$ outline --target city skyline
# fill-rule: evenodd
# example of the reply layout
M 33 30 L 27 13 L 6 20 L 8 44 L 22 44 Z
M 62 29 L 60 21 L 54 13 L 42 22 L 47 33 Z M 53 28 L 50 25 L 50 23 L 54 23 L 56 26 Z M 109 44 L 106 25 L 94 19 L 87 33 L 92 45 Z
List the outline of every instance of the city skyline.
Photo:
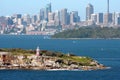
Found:
M 79 13 L 80 18 L 81 16 L 81 20 L 85 20 L 85 9 L 88 3 L 89 5 L 89 3 L 92 4 L 94 7 L 94 12 L 97 13 L 101 12 L 106 13 L 107 11 L 107 0 L 96 1 L 94 0 L 81 0 L 71 1 L 67 2 L 69 1 L 64 1 L 62 0 L 58 2 L 58 1 L 53 0 L 49 0 L 45 1 L 45 0 L 36 1 L 30 0 L 32 1 L 25 0 L 27 1 L 22 0 L 18 1 L 14 0 L 12 0 L 12 3 L 11 2 L 11 1 L 5 0 L 4 1 L 0 1 L 1 5 L 0 6 L 0 12 L 1 12 L 0 16 L 4 16 L 11 15 L 17 13 L 24 14 L 29 13 L 27 14 L 33 15 L 39 13 L 40 9 L 44 7 L 47 4 L 51 2 L 52 6 L 52 10 L 54 11 L 64 9 L 62 8 L 67 8 L 69 12 L 70 11 L 78 11 Z M 119 3 L 120 1 L 116 0 L 112 1 L 113 0 L 110 0 L 110 12 L 120 12 L 119 9 Z M 11 4 L 9 4 L 10 2 Z M 62 7 L 61 5 L 62 3 Z M 102 4 L 99 4 L 100 3 Z M 78 6 L 75 6 L 76 5 Z

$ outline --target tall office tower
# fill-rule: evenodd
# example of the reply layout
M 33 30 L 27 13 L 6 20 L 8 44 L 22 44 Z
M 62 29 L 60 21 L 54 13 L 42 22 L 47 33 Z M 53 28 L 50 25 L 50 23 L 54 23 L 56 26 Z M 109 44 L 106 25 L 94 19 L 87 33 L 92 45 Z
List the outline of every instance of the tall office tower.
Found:
M 29 14 L 25 14 L 23 17 L 23 21 L 27 23 L 28 24 L 32 23 L 31 22 L 31 19 Z
M 80 17 L 78 15 L 78 11 L 72 11 L 70 14 L 70 24 L 72 24 L 80 21 Z
M 41 9 L 40 10 L 40 21 L 44 20 L 44 8 L 43 8 Z
M 48 12 L 52 12 L 51 3 L 49 3 L 49 5 L 48 3 L 46 7 L 48 8 Z
M 97 19 L 97 14 L 91 14 L 91 21 L 93 21 L 96 25 Z
M 95 13 L 94 12 L 94 10 L 93 5 L 89 4 L 88 4 L 86 8 L 86 21 L 90 20 L 91 18 L 91 14 Z
M 37 15 L 33 15 L 32 18 L 32 23 L 36 23 L 37 19 Z
M 112 15 L 113 17 L 112 13 L 107 14 L 109 13 L 105 13 L 104 16 L 104 20 L 103 20 L 105 25 L 107 25 L 111 24 L 113 20 Z
M 46 6 L 44 9 L 44 20 L 48 21 L 48 8 Z
M 97 24 L 103 24 L 103 13 L 98 13 L 97 16 Z
M 18 26 L 19 25 L 22 25 L 23 23 L 23 19 L 21 18 L 20 17 L 17 21 Z
M 48 20 L 49 22 L 54 21 L 54 17 L 55 13 L 49 12 L 48 15 Z
M 115 25 L 120 25 L 120 13 L 116 13 L 115 16 Z
M 56 25 L 60 25 L 60 11 L 56 11 L 54 16 L 55 24 Z
M 22 15 L 20 14 L 15 14 L 11 17 L 15 18 L 19 19 L 17 18 L 22 18 Z
M 67 13 L 67 25 L 70 24 L 70 13 Z
M 49 3 L 49 5 L 48 3 L 44 9 L 44 20 L 48 21 L 48 12 L 49 14 L 52 10 L 51 7 L 51 3 Z
M 116 13 L 114 13 L 116 12 L 112 13 L 112 24 L 115 25 L 115 19 Z
M 7 25 L 13 25 L 13 22 L 12 18 L 8 17 L 7 20 Z
M 60 21 L 62 25 L 67 25 L 67 20 L 68 14 L 67 13 L 67 9 L 62 9 L 60 13 Z

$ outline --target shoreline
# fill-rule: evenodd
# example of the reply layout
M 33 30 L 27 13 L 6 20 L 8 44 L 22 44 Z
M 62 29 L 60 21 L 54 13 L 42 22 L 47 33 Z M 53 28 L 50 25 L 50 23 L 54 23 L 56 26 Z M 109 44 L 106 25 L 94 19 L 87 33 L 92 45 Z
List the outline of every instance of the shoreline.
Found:
M 53 35 L 35 35 L 23 34 L 18 35 L 8 34 L 0 34 L 0 36 L 44 36 L 42 37 L 47 36 L 49 36 L 49 39 L 55 39 L 62 40 L 60 39 L 69 40 L 85 40 L 83 39 L 90 40 L 119 40 L 120 38 L 54 38 L 50 37 Z
M 119 40 L 120 38 L 52 38 L 50 39 L 55 39 L 62 40 L 60 39 L 69 40 L 85 40 L 83 39 L 90 40 Z
M 30 69 L 26 68 L 28 69 L 24 68 L 11 68 L 13 69 L 5 68 L 0 68 L 0 70 L 30 70 L 43 71 L 91 71 L 100 70 L 104 70 L 111 69 L 111 67 L 103 67 L 105 68 L 100 69 L 102 68 L 98 69 L 90 69 L 86 70 L 82 69 L 38 69 L 34 68 Z
M 1 50 L 0 53 L 0 69 L 27 69 L 44 70 L 100 70 L 108 68 L 102 64 L 101 64 L 95 60 L 89 57 L 81 56 L 77 56 L 70 54 L 65 54 L 58 52 L 44 50 L 40 50 L 38 46 L 36 50 L 37 51 L 33 50 L 16 49 L 0 49 Z

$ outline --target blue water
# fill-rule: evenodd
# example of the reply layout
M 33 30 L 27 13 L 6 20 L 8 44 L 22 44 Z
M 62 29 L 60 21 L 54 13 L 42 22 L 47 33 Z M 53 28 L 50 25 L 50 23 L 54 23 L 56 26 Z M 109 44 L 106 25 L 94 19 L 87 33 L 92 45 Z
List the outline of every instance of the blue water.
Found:
M 36 49 L 37 45 L 38 47 L 39 45 L 40 49 L 59 51 L 65 53 L 73 53 L 80 56 L 89 56 L 97 60 L 101 63 L 107 66 L 111 67 L 111 69 L 104 70 L 86 71 L 50 71 L 24 70 L 0 70 L 0 80 L 120 80 L 120 40 L 118 39 L 113 39 L 109 40 L 105 39 L 98 39 L 100 40 L 93 39 L 87 40 L 89 39 L 74 40 L 56 39 L 44 39 L 44 37 L 42 36 L 25 36 L 27 35 L 20 36 L 16 35 L 16 36 L 5 35 L 1 35 L 0 38 L 0 48 L 15 48 L 32 49 Z

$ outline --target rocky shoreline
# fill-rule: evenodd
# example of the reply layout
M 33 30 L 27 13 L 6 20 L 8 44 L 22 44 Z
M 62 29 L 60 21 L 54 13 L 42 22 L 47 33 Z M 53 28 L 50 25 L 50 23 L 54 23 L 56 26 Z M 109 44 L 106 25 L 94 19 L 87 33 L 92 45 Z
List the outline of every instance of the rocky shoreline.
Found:
M 31 50 L 15 49 L 0 49 L 0 70 L 7 69 L 8 71 L 8 69 L 12 70 L 17 69 L 38 70 L 49 70 L 47 71 L 54 70 L 54 71 L 61 70 L 84 70 L 82 71 L 91 70 L 100 70 L 109 68 L 99 63 L 95 60 L 91 59 L 93 58 L 86 57 L 76 56 L 72 54 L 63 54 L 59 52 L 49 51 L 45 50 L 41 50 L 38 48 L 35 50 Z

